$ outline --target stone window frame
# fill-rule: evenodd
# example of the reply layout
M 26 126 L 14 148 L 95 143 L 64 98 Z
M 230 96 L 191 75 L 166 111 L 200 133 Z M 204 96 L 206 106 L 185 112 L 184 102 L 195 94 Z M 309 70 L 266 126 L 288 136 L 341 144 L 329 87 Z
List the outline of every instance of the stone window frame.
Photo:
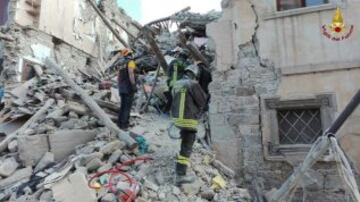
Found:
M 291 99 L 286 99 L 278 97 L 266 97 L 262 98 L 262 116 L 261 114 L 262 126 L 261 128 L 262 132 L 262 142 L 264 154 L 266 160 L 270 160 L 279 161 L 288 160 L 288 157 L 300 159 L 303 159 L 312 146 L 311 144 L 299 144 L 279 145 L 279 134 L 278 125 L 277 110 L 282 109 L 290 109 L 313 108 L 315 107 L 320 109 L 322 126 L 322 130 L 325 131 L 331 124 L 334 119 L 336 111 L 336 98 L 335 94 L 331 93 L 326 93 L 308 97 L 299 98 Z

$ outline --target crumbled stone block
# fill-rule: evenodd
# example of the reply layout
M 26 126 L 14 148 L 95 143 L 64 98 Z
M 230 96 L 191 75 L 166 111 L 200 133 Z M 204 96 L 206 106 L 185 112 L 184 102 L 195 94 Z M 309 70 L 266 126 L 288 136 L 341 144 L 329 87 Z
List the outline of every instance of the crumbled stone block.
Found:
M 88 187 L 88 182 L 84 174 L 80 172 L 75 172 L 59 182 L 58 182 L 52 186 L 53 195 L 55 200 L 55 201 L 68 202 L 80 201 L 93 202 L 97 202 L 96 191 Z
M 19 165 L 15 158 L 11 157 L 12 158 L 8 158 L 2 161 L 0 161 L 0 176 L 7 177 L 11 175 L 11 174 L 15 172 Z
M 50 134 L 49 137 L 50 146 L 51 150 L 50 151 L 54 154 L 55 158 L 55 161 L 59 161 L 64 159 L 66 158 L 71 154 L 75 152 L 76 146 L 87 143 L 95 138 L 97 133 L 95 130 L 59 130 L 61 131 L 57 131 L 53 134 Z
M 37 164 L 45 153 L 49 151 L 48 139 L 48 135 L 44 135 L 24 136 L 23 135 L 18 137 L 18 143 L 19 157 L 23 165 L 28 166 L 33 166 Z

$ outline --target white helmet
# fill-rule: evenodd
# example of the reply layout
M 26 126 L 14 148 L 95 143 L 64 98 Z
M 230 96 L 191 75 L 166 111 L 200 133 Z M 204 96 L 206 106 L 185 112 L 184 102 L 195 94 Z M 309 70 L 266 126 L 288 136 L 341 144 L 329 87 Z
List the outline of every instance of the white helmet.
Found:
M 199 67 L 197 65 L 193 64 L 188 66 L 185 68 L 185 73 L 188 71 L 193 73 L 196 78 L 200 77 L 199 76 Z

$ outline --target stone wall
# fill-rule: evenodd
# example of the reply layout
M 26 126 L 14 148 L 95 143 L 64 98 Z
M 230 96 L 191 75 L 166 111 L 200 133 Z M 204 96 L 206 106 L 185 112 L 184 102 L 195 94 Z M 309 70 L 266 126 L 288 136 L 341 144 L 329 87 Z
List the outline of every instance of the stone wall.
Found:
M 261 137 L 268 134 L 264 134 L 262 115 L 262 102 L 264 98 L 284 95 L 285 91 L 290 94 L 306 86 L 307 91 L 315 93 L 322 92 L 314 89 L 320 88 L 325 92 L 330 88 L 330 93 L 338 93 L 347 88 L 346 92 L 353 92 L 357 82 L 352 83 L 356 76 L 349 81 L 350 85 L 341 89 L 328 87 L 326 82 L 317 83 L 316 87 L 311 87 L 316 79 L 321 79 L 322 75 L 312 75 L 314 80 L 305 80 L 306 75 L 301 79 L 302 85 L 296 76 L 290 78 L 292 82 L 281 71 L 276 58 L 269 55 L 265 56 L 261 54 L 273 42 L 264 40 L 263 38 L 269 31 L 265 29 L 263 20 L 258 13 L 262 13 L 265 1 L 246 1 L 231 0 L 223 2 L 223 16 L 219 21 L 208 25 L 207 33 L 213 41 L 213 48 L 217 53 L 215 64 L 216 68 L 213 74 L 214 80 L 210 87 L 211 95 L 210 113 L 211 131 L 215 150 L 218 158 L 237 172 L 237 179 L 238 183 L 249 188 L 259 201 L 261 194 L 273 188 L 279 188 L 281 185 L 299 164 L 301 159 L 270 160 L 266 160 L 264 154 L 264 144 Z M 294 194 L 293 198 L 287 201 L 343 201 L 348 197 L 345 193 L 334 162 L 320 161 L 310 170 L 300 184 L 299 188 Z M 343 74 L 335 71 L 331 73 L 334 78 Z M 346 103 L 348 98 L 341 98 L 341 103 Z M 301 52 L 310 50 L 301 48 Z M 271 51 L 277 52 L 276 46 Z M 337 84 L 334 80 L 330 86 Z M 258 39 L 261 34 L 262 40 Z
M 104 62 L 108 59 L 110 52 L 122 47 L 116 39 L 105 26 L 103 22 L 97 16 L 91 7 L 85 3 L 85 0 L 78 0 L 77 3 L 82 8 L 67 9 L 71 11 L 67 20 L 71 24 L 80 20 L 94 24 L 97 29 L 91 29 L 91 34 L 87 28 L 74 30 L 64 26 L 59 26 L 59 23 L 55 23 L 59 16 L 56 16 L 56 20 L 51 22 L 55 25 L 52 28 L 56 27 L 57 31 L 51 31 L 50 27 L 46 26 L 44 19 L 52 19 L 47 16 L 47 13 L 42 12 L 40 17 L 41 21 L 46 29 L 39 28 L 38 25 L 21 26 L 17 21 L 18 17 L 21 13 L 19 10 L 20 0 L 11 0 L 9 7 L 9 18 L 6 26 L 2 26 L 0 32 L 9 40 L 2 40 L 4 47 L 4 68 L 8 70 L 2 77 L 14 77 L 7 82 L 13 82 L 15 78 L 24 57 L 36 58 L 33 47 L 38 45 L 49 49 L 51 57 L 55 59 L 67 69 L 76 70 L 74 72 L 79 73 L 80 70 L 91 75 L 98 75 L 99 69 L 105 67 L 106 63 Z M 110 19 L 116 19 L 117 23 L 120 23 L 127 27 L 136 35 L 135 27 L 133 28 L 132 19 L 125 14 L 121 9 L 116 6 L 116 1 L 110 0 L 102 1 L 104 14 Z M 89 45 L 82 39 L 89 38 L 95 39 L 91 43 L 96 48 L 89 51 Z M 72 39 L 66 38 L 65 35 L 70 37 L 79 36 L 75 37 L 77 42 Z M 48 0 L 41 3 L 51 3 Z M 77 18 L 71 18 L 75 14 Z M 56 32 L 60 30 L 62 35 Z M 86 7 L 87 12 L 83 12 Z M 78 13 L 72 13 L 78 10 Z M 122 36 L 126 39 L 127 36 Z

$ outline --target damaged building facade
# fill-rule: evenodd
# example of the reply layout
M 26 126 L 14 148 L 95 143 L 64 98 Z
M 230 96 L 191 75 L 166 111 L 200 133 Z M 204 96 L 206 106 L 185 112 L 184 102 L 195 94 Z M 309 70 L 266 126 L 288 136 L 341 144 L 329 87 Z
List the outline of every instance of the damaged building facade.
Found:
M 354 0 L 345 1 L 335 0 L 325 1 L 241 0 L 223 0 L 223 15 L 221 19 L 207 26 L 207 34 L 213 39 L 213 48 L 217 51 L 216 68 L 213 74 L 215 79 L 210 88 L 212 94 L 210 111 L 212 138 L 219 158 L 238 172 L 238 183 L 252 187 L 253 191 L 266 190 L 279 187 L 303 160 L 311 145 L 329 126 L 336 116 L 341 112 L 360 86 L 360 36 L 357 32 L 360 3 Z M 314 201 L 344 201 L 345 194 L 333 160 L 327 155 L 310 170 L 295 195 L 295 200 Z M 360 169 L 359 146 L 359 109 L 346 122 L 339 133 L 342 135 L 341 144 L 344 150 L 353 163 L 355 170 Z M 332 38 L 326 35 L 325 30 L 331 25 L 337 6 L 342 9 L 346 28 L 341 39 Z
M 42 59 L 49 56 L 59 61 L 63 61 L 66 68 L 77 69 L 83 73 L 94 73 L 100 76 L 111 52 L 124 47 L 114 36 L 111 31 L 107 29 L 105 25 L 86 0 L 77 0 L 64 3 L 60 1 L 36 0 L 6 0 L 1 2 L 1 8 L 2 10 L 0 18 L 3 52 L 4 66 L 10 72 L 5 72 L 5 77 L 10 77 L 16 73 L 10 71 L 26 72 L 27 66 L 38 63 Z M 125 40 L 129 39 L 128 34 L 124 32 L 121 26 L 125 27 L 136 35 L 138 31 L 136 27 L 136 23 L 117 6 L 115 1 L 98 1 L 98 6 L 103 13 L 111 22 L 114 28 Z M 94 59 L 99 57 L 99 61 Z M 25 74 L 20 77 L 26 77 Z

